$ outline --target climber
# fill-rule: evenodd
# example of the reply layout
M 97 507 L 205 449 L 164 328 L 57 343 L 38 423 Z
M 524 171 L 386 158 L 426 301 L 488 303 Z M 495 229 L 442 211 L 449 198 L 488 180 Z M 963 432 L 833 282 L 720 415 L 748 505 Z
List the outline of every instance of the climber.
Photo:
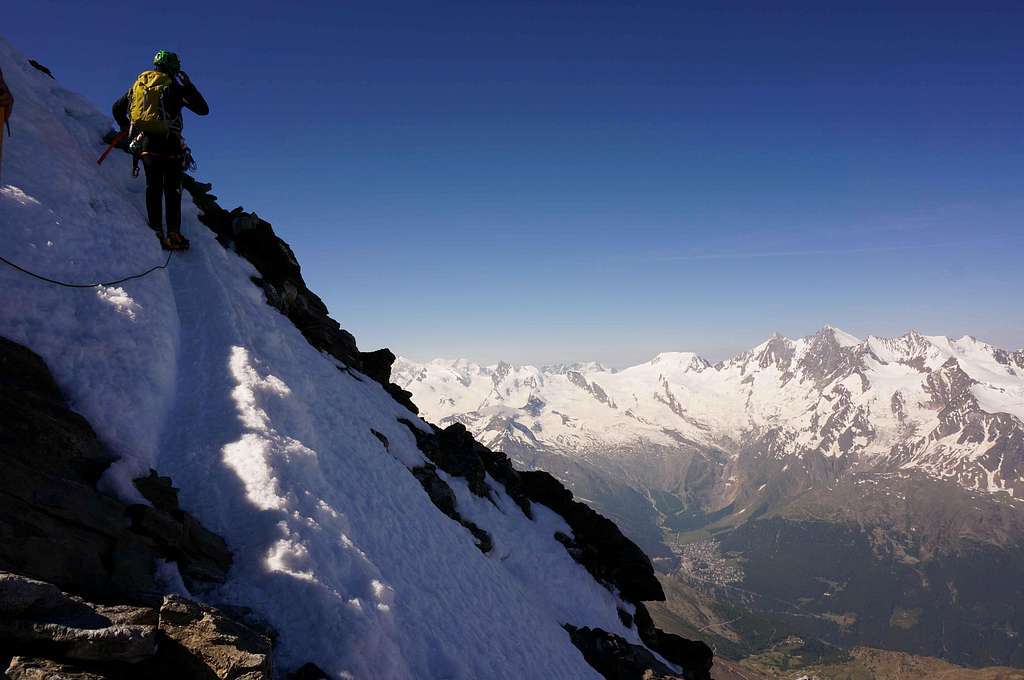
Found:
M 0 170 L 2 170 L 2 161 L 3 139 L 5 130 L 10 134 L 9 120 L 13 110 L 13 105 L 14 101 L 13 96 L 7 87 L 3 77 L 2 71 L 0 71 Z
M 180 232 L 182 178 L 183 172 L 191 163 L 191 155 L 182 138 L 182 109 L 186 108 L 201 116 L 209 114 L 209 106 L 185 72 L 181 71 L 179 57 L 174 53 L 160 50 L 153 59 L 154 69 L 145 71 L 139 76 L 129 91 L 114 103 L 112 111 L 115 119 L 130 141 L 129 147 L 136 161 L 141 157 L 146 177 L 146 203 L 149 226 L 155 231 L 164 250 L 187 250 L 189 243 Z M 163 227 L 162 212 L 166 212 L 166 236 Z

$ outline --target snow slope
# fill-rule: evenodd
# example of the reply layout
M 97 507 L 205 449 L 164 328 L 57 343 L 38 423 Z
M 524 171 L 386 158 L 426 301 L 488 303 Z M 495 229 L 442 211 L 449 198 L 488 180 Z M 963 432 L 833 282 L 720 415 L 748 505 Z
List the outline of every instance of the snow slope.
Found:
M 228 583 L 214 596 L 254 608 L 279 630 L 278 667 L 284 670 L 311 660 L 338 678 L 597 678 L 561 625 L 596 626 L 638 643 L 635 631 L 623 628 L 615 609 L 623 604 L 573 560 L 551 534 L 569 531 L 558 516 L 538 505 L 536 521 L 529 521 L 494 482 L 497 505 L 472 496 L 463 480 L 450 478 L 461 512 L 493 535 L 496 549 L 484 556 L 465 529 L 438 512 L 407 467 L 425 462 L 410 432 L 395 419 L 413 417 L 372 381 L 338 371 L 334 361 L 313 349 L 285 316 L 266 304 L 262 291 L 251 283 L 252 266 L 217 243 L 185 199 L 182 228 L 194 245 L 189 253 L 172 257 L 168 269 L 112 288 L 70 290 L 35 280 L 0 265 L 0 333 L 35 350 L 47 361 L 65 394 L 121 459 L 102 480 L 107 490 L 140 501 L 129 480 L 155 467 L 181 487 L 182 507 L 226 539 L 236 558 Z M 95 164 L 109 120 L 81 98 L 31 68 L 13 48 L 0 39 L 0 66 L 15 97 L 14 135 L 5 145 L 0 221 L 4 257 L 34 271 L 68 281 L 91 281 L 141 271 L 165 258 L 143 218 L 143 180 L 130 178 L 128 158 L 115 152 L 101 168 Z M 386 435 L 389 451 L 370 431 Z

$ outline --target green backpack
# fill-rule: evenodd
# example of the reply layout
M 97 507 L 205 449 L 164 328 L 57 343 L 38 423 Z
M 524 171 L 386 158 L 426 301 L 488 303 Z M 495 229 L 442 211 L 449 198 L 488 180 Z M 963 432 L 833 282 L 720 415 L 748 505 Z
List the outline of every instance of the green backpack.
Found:
M 166 136 L 171 130 L 175 122 L 168 117 L 164 107 L 164 97 L 169 88 L 174 84 L 171 75 L 155 70 L 149 70 L 140 74 L 131 88 L 129 116 L 134 130 L 145 134 Z

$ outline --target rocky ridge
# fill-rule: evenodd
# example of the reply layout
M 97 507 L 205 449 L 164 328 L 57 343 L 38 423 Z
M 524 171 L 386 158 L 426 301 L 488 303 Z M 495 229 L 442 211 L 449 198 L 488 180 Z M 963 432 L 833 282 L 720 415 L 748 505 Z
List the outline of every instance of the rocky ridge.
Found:
M 709 647 L 657 629 L 644 609 L 643 600 L 663 600 L 665 596 L 649 558 L 612 523 L 584 504 L 574 500 L 571 492 L 551 475 L 541 471 L 517 472 L 508 457 L 479 444 L 462 424 L 454 423 L 443 429 L 433 426 L 431 435 L 405 420 L 419 447 L 433 464 L 410 469 L 438 509 L 470 531 L 482 552 L 489 553 L 492 543 L 488 534 L 458 512 L 454 494 L 435 470 L 466 479 L 472 492 L 484 499 L 492 495 L 490 484 L 497 481 L 528 518 L 532 518 L 531 503 L 540 502 L 562 516 L 573 530 L 573 537 L 557 536 L 567 552 L 599 581 L 634 606 L 636 627 L 645 644 L 698 680 L 708 676 L 714 657 Z M 263 289 L 268 303 L 290 318 L 312 345 L 338 359 L 340 370 L 357 371 L 382 384 L 391 395 L 414 414 L 420 413 L 409 392 L 389 380 L 395 355 L 386 349 L 360 353 L 353 337 L 328 316 L 326 306 L 304 284 L 297 261 L 288 245 L 274 234 L 271 224 L 240 208 L 228 212 L 218 205 L 211 186 L 187 177 L 185 187 L 200 210 L 200 220 L 216 233 L 219 242 L 252 262 L 262 276 L 252 282 Z M 621 648 L 614 645 L 602 648 L 609 655 Z M 373 433 L 387 449 L 387 439 L 377 432 Z

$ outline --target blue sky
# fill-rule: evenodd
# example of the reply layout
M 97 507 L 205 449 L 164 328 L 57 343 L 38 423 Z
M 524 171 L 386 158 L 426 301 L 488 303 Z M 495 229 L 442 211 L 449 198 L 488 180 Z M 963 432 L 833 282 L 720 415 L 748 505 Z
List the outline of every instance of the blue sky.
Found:
M 830 323 L 857 335 L 901 333 L 911 327 L 930 334 L 972 334 L 1007 348 L 1024 347 L 1024 46 L 1024 4 L 1006 3 L 477 2 L 455 3 L 369 2 L 89 2 L 7 0 L 2 32 L 19 50 L 49 66 L 63 83 L 107 109 L 158 49 L 173 49 L 212 105 L 210 117 L 186 119 L 186 132 L 206 179 L 227 208 L 240 204 L 271 221 L 298 254 L 307 281 L 366 350 L 386 346 L 420 360 L 440 356 L 533 363 L 592 358 L 623 366 L 664 350 L 694 350 L 715 360 L 749 347 L 776 331 L 797 337 Z

